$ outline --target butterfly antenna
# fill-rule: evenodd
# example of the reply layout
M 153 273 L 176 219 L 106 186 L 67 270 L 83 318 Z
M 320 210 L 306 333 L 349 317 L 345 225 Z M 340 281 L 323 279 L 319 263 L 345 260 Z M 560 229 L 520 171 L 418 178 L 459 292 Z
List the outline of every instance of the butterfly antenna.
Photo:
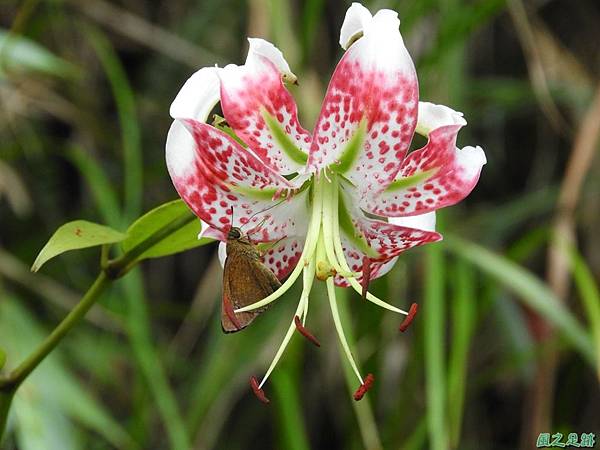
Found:
M 249 217 L 248 218 L 247 222 L 241 225 L 240 230 L 242 228 L 249 223 L 252 218 L 277 206 L 284 202 L 287 199 L 284 199 L 266 208 L 256 212 Z M 263 225 L 266 220 L 266 218 L 256 227 L 258 228 Z

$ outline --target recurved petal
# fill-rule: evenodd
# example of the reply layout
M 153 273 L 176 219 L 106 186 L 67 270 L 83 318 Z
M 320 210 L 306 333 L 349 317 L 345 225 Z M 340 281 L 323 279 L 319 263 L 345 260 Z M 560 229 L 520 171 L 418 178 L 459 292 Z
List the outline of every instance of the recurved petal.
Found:
M 339 206 L 341 225 L 341 238 L 345 256 L 351 270 L 362 274 L 363 259 L 366 255 L 372 261 L 371 270 L 371 279 L 382 276 L 390 270 L 394 263 L 396 257 L 403 252 L 414 247 L 441 240 L 442 236 L 433 230 L 432 223 L 436 219 L 430 215 L 422 218 L 420 222 L 407 223 L 408 226 L 391 223 L 366 217 L 351 201 L 350 196 L 346 191 L 342 197 L 343 201 Z M 341 278 L 335 278 L 338 284 L 343 285 Z M 418 224 L 420 228 L 410 227 Z M 351 227 L 347 226 L 350 221 Z M 363 280 L 361 275 L 359 281 Z
M 296 103 L 283 84 L 281 72 L 272 61 L 258 53 L 254 53 L 244 66 L 229 65 L 220 72 L 221 84 L 221 103 L 224 115 L 228 123 L 239 137 L 245 142 L 264 163 L 282 173 L 286 174 L 299 171 L 304 165 L 307 158 L 307 153 L 311 140 L 310 133 L 299 124 Z
M 354 222 L 356 229 L 364 235 L 371 249 L 377 253 L 377 257 L 371 256 L 371 270 L 370 279 L 374 279 L 384 275 L 393 267 L 399 254 L 414 247 L 441 240 L 442 236 L 436 232 L 415 229 L 371 219 L 361 219 Z M 363 259 L 366 255 L 354 239 L 342 233 L 342 245 L 346 259 L 351 269 L 361 275 L 356 279 L 362 283 Z M 342 277 L 336 276 L 336 284 L 340 286 L 346 286 L 347 284 Z
M 462 112 L 456 111 L 446 106 L 435 104 L 428 102 L 419 102 L 417 126 L 415 131 L 424 136 L 428 136 L 431 131 L 440 127 L 448 125 L 459 125 L 463 126 L 467 124 Z
M 219 100 L 220 94 L 220 82 L 218 76 L 219 69 L 215 67 L 205 67 L 194 73 L 184 84 L 177 95 L 170 108 L 170 115 L 175 119 L 194 119 L 205 123 L 209 114 Z
M 169 131 L 166 148 L 167 166 L 175 187 L 182 198 L 198 217 L 215 229 L 225 233 L 232 225 L 237 226 L 250 223 L 249 227 L 258 228 L 255 237 L 256 241 L 269 241 L 300 232 L 306 219 L 305 202 L 301 195 L 285 200 L 286 212 L 281 214 L 276 214 L 274 204 L 282 207 L 283 203 L 274 203 L 273 198 L 279 191 L 290 187 L 289 182 L 265 164 L 248 150 L 243 148 L 224 133 L 210 126 L 194 120 L 189 119 L 184 121 L 175 121 Z
M 369 10 L 359 3 L 354 2 L 347 10 L 344 21 L 341 28 L 339 44 L 345 51 L 357 39 L 362 36 L 364 30 L 371 22 L 373 18 Z
M 246 65 L 263 65 L 262 57 L 268 59 L 278 70 L 281 74 L 284 81 L 294 83 L 297 81 L 297 77 L 291 70 L 281 51 L 271 43 L 263 39 L 257 38 L 248 38 L 249 48 L 246 61 Z
M 418 87 L 415 69 L 398 29 L 399 21 L 395 12 L 388 10 L 380 10 L 364 30 L 364 36 L 351 46 L 344 55 L 333 74 L 315 130 L 308 163 L 311 171 L 315 172 L 329 165 L 333 170 L 344 173 L 362 192 L 382 189 L 393 180 L 407 151 L 416 126 L 418 102 Z
M 456 136 L 462 125 L 448 125 L 436 129 L 429 134 L 429 140 L 426 146 L 410 154 L 403 163 L 396 181 L 380 194 L 371 197 L 367 196 L 362 198 L 361 206 L 371 213 L 388 217 L 408 216 L 427 213 L 457 203 L 470 193 L 478 181 L 482 167 L 486 162 L 486 157 L 481 147 L 466 147 L 460 150 L 456 146 Z

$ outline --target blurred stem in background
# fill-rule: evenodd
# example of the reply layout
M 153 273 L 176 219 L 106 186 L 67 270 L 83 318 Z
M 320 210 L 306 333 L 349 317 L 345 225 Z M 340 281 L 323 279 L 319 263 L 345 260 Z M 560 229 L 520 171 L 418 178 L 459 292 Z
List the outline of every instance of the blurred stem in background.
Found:
M 424 280 L 424 301 L 422 318 L 425 328 L 424 343 L 425 351 L 427 418 L 429 434 L 429 445 L 432 450 L 447 450 L 449 441 L 448 434 L 446 387 L 445 365 L 446 341 L 445 337 L 446 327 L 445 272 L 445 257 L 438 245 L 434 245 L 426 249 L 426 274 Z
M 374 388 L 371 394 L 367 393 L 361 401 L 351 401 L 365 449 L 370 450 L 379 450 L 383 449 L 376 421 L 372 407 L 370 397 L 374 394 L 375 390 Z M 341 322 L 345 324 L 344 331 L 348 345 L 352 348 L 356 348 L 356 343 L 352 323 L 347 304 L 351 297 L 348 294 L 349 289 L 335 288 L 335 292 L 337 307 Z M 344 355 L 344 351 L 340 344 L 339 353 L 349 394 L 351 397 L 357 388 L 357 379 L 347 359 Z
M 462 421 L 463 417 L 466 392 L 470 343 L 474 332 L 476 317 L 477 296 L 473 268 L 463 261 L 455 261 L 450 271 L 450 276 L 453 281 L 453 287 L 450 318 L 452 322 L 452 336 L 448 369 L 447 392 L 449 435 L 451 448 L 458 449 L 460 442 Z

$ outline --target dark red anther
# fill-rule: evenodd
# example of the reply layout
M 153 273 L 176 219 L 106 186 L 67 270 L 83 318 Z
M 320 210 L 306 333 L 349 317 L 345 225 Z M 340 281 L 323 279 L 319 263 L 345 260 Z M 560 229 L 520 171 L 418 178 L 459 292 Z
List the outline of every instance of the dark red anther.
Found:
M 243 328 L 236 315 L 234 311 L 233 306 L 229 298 L 224 293 L 223 296 L 223 307 L 226 315 L 232 323 L 237 329 L 237 330 L 241 330 Z
M 369 257 L 365 256 L 363 257 L 362 276 L 362 280 L 361 284 L 362 288 L 362 299 L 366 299 L 368 287 L 370 282 L 371 274 L 371 262 Z
M 250 380 L 250 385 L 254 393 L 258 399 L 262 402 L 266 404 L 270 404 L 270 401 L 266 396 L 263 390 L 259 386 L 257 379 L 253 376 Z
M 374 377 L 373 374 L 369 373 L 365 378 L 363 384 L 361 384 L 354 394 L 353 396 L 355 401 L 357 401 L 361 400 L 366 393 L 371 387 L 374 381 Z
M 297 314 L 294 318 L 295 325 L 297 330 L 301 334 L 308 340 L 315 345 L 315 346 L 320 347 L 320 343 L 315 336 L 310 333 L 302 324 L 299 316 Z
M 413 303 L 410 308 L 408 314 L 404 320 L 401 324 L 399 328 L 400 331 L 403 332 L 410 326 L 413 320 L 417 313 L 418 309 L 418 305 L 415 303 Z

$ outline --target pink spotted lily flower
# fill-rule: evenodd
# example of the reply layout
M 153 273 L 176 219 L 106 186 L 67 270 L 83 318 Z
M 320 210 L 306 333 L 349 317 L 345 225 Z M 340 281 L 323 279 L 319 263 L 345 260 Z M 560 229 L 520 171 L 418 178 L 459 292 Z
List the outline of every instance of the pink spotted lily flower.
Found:
M 372 374 L 362 378 L 345 337 L 335 297 L 335 285 L 352 287 L 369 301 L 388 310 L 407 316 L 400 329 L 404 330 L 416 312 L 415 303 L 406 311 L 390 304 L 367 292 L 368 281 L 386 274 L 404 250 L 442 239 L 435 229 L 435 210 L 456 203 L 472 192 L 486 159 L 481 147 L 456 148 L 457 133 L 466 123 L 461 113 L 444 106 L 419 101 L 417 74 L 399 31 L 399 19 L 393 10 L 380 10 L 374 15 L 357 2 L 348 9 L 341 31 L 340 45 L 346 50 L 331 79 L 317 122 L 312 134 L 300 125 L 296 104 L 284 84 L 297 82 L 280 50 L 262 39 L 251 39 L 246 64 L 202 68 L 187 80 L 169 109 L 174 121 L 167 136 L 166 157 L 169 173 L 180 196 L 206 225 L 202 234 L 225 242 L 229 228 L 251 225 L 257 229 L 248 237 L 255 243 L 275 243 L 263 256 L 263 262 L 284 284 L 266 298 L 234 312 L 259 309 L 279 298 L 303 275 L 303 290 L 291 325 L 262 381 L 250 380 L 254 391 L 261 400 L 268 401 L 262 389 L 296 329 L 316 343 L 305 327 L 313 278 L 325 281 L 333 320 L 343 349 L 360 383 L 354 399 L 360 399 L 373 382 Z M 219 101 L 228 127 L 208 125 L 205 120 Z M 423 148 L 407 153 L 415 131 L 429 140 Z

